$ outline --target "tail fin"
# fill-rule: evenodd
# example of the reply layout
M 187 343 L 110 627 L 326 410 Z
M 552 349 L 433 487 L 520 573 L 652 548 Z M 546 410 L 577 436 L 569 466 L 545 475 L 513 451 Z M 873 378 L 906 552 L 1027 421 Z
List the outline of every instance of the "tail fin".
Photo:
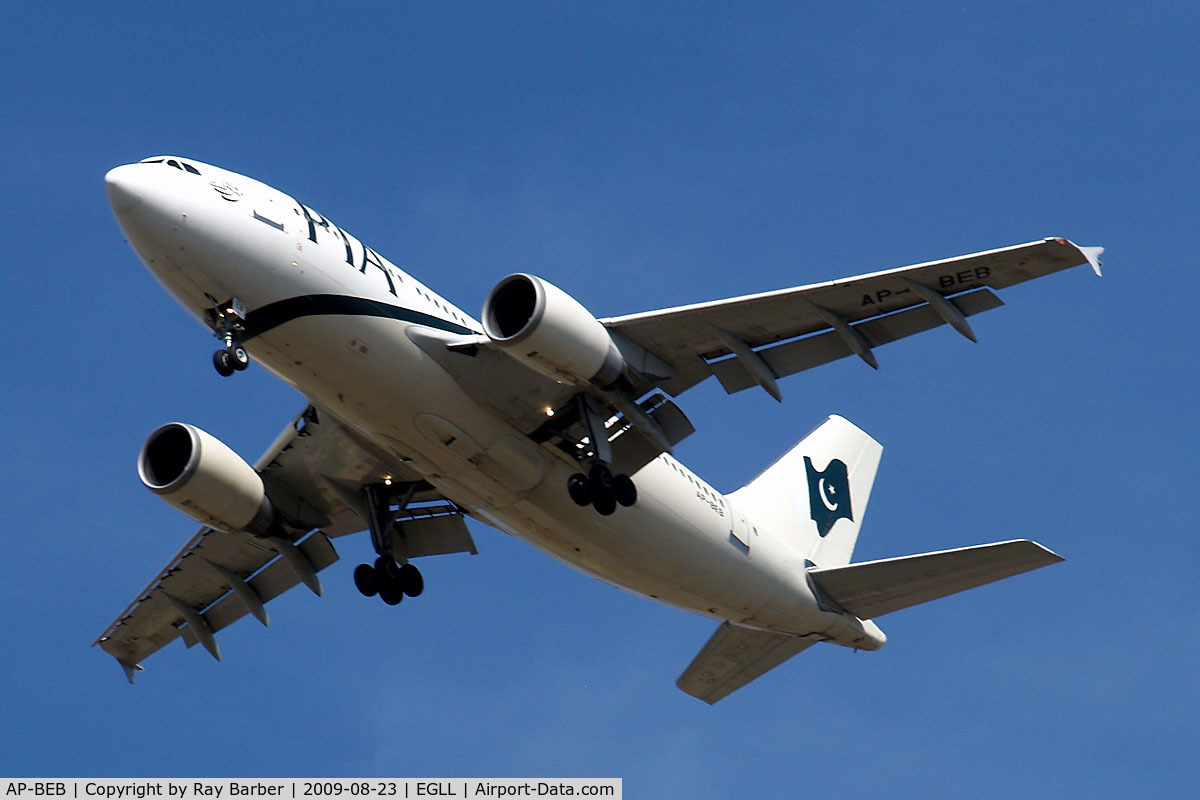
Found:
M 730 495 L 731 502 L 748 513 L 756 523 L 784 537 L 795 537 L 794 542 L 818 567 L 829 568 L 849 563 L 868 502 L 882 452 L 882 446 L 862 430 L 840 416 L 831 416 L 749 484 Z

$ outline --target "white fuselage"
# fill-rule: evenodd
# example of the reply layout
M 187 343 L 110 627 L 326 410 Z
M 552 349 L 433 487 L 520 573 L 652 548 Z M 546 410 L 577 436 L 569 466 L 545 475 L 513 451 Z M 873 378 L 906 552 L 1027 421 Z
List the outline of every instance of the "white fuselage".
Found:
M 183 306 L 199 318 L 215 301 L 241 300 L 255 322 L 245 346 L 253 360 L 304 394 L 321 409 L 365 435 L 395 459 L 395 470 L 413 470 L 474 516 L 541 549 L 587 573 L 628 590 L 710 617 L 793 634 L 820 634 L 835 642 L 869 648 L 882 644 L 851 614 L 821 611 L 805 576 L 805 554 L 789 541 L 788 532 L 749 521 L 735 529 L 735 518 L 753 520 L 753 509 L 740 509 L 668 455 L 657 457 L 633 476 L 639 492 L 636 504 L 607 517 L 573 503 L 564 487 L 579 465 L 551 445 L 539 446 L 493 411 L 468 397 L 449 373 L 411 340 L 410 331 L 434 329 L 456 334 L 483 333 L 479 323 L 322 216 L 275 189 L 247 177 L 193 161 L 185 163 L 200 174 L 162 161 L 121 166 L 108 174 L 110 200 L 126 237 L 153 273 Z M 358 312 L 353 303 L 386 310 L 384 315 Z M 386 476 L 362 476 L 365 482 Z

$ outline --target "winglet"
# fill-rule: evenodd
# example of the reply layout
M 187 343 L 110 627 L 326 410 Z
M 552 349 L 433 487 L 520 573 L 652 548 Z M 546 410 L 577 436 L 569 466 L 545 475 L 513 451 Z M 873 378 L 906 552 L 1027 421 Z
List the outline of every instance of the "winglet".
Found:
M 1104 247 L 1085 247 L 1076 245 L 1077 248 L 1086 259 L 1093 270 L 1098 277 L 1102 277 L 1100 256 L 1104 251 Z
M 1061 245 L 1069 245 L 1075 248 L 1091 267 L 1098 277 L 1102 277 L 1100 256 L 1104 251 L 1104 247 L 1088 246 L 1080 246 L 1069 240 L 1058 237 L 1050 237 L 1045 240 L 1047 243 L 1055 242 Z

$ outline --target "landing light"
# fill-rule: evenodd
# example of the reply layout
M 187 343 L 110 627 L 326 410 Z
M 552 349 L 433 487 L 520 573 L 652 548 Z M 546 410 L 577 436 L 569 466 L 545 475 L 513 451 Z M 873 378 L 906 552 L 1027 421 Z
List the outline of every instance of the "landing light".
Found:
M 389 476 L 383 479 L 383 483 L 389 487 L 392 483 L 392 478 Z
M 548 406 L 545 408 L 545 412 L 546 416 L 550 417 L 554 416 L 554 409 Z

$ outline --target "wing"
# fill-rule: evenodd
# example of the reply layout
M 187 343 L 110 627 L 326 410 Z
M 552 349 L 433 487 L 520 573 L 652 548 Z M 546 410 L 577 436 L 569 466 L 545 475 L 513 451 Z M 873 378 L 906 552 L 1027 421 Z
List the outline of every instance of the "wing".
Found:
M 819 637 L 808 638 L 746 628 L 724 621 L 676 682 L 681 690 L 710 704 L 714 703 L 819 641 Z
M 620 343 L 622 336 L 672 367 L 675 375 L 637 388 L 644 390 L 658 387 L 675 396 L 714 373 L 730 394 L 759 384 L 779 400 L 780 395 L 775 379 L 856 353 L 875 367 L 874 347 L 944 324 L 975 340 L 966 317 L 1004 304 L 992 291 L 1088 262 L 1099 275 L 1101 248 L 1080 247 L 1062 238 L 1051 239 L 813 285 L 601 320 Z
M 1030 539 L 1003 542 L 854 564 L 826 569 L 809 569 L 809 575 L 825 594 L 846 610 L 863 619 L 869 619 L 1062 561 L 1061 557 Z
M 273 504 L 289 522 L 287 537 L 266 538 L 202 527 L 94 643 L 118 660 L 131 682 L 142 660 L 181 636 L 188 647 L 199 643 L 219 660 L 220 652 L 214 634 L 249 613 L 265 625 L 270 622 L 264 604 L 301 582 L 318 595 L 323 593 L 317 573 L 339 559 L 331 538 L 365 529 L 367 512 L 361 500 L 362 487 L 386 475 L 414 490 L 405 509 L 398 512 L 395 527 L 398 554 L 408 558 L 454 552 L 476 552 L 459 508 L 443 498 L 415 473 L 406 473 L 397 461 L 333 418 L 310 406 L 288 426 L 255 464 Z
M 972 340 L 976 339 L 966 317 L 1004 304 L 992 291 L 1084 263 L 1099 273 L 1100 248 L 1079 247 L 1062 238 L 1046 240 L 797 288 L 601 320 L 630 368 L 618 386 L 606 391 L 595 386 L 584 389 L 546 377 L 506 353 L 483 335 L 455 335 L 414 326 L 407 335 L 444 368 L 468 396 L 565 459 L 578 461 L 595 455 L 629 475 L 695 431 L 683 413 L 665 394 L 678 395 L 713 374 L 730 394 L 757 385 L 781 400 L 777 379 L 855 353 L 875 367 L 874 347 L 947 323 Z

